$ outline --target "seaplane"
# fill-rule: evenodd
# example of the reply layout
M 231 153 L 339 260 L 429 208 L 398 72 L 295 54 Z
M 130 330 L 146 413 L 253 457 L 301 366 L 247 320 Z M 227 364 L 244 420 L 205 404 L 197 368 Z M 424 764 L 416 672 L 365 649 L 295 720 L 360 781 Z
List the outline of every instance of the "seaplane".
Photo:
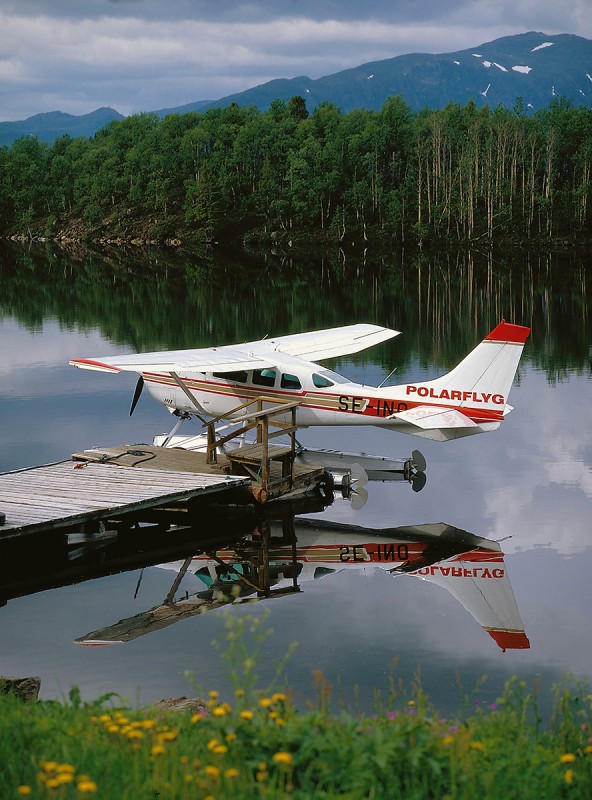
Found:
M 144 387 L 179 420 L 163 443 L 169 445 L 180 422 L 194 416 L 200 419 L 219 418 L 239 422 L 244 412 L 240 407 L 253 398 L 264 396 L 268 403 L 297 402 L 296 423 L 298 427 L 370 425 L 441 442 L 457 439 L 497 429 L 512 408 L 508 403 L 508 397 L 530 328 L 502 321 L 452 370 L 439 378 L 396 385 L 374 387 L 355 383 L 317 362 L 359 352 L 400 335 L 399 331 L 373 324 L 364 323 L 262 339 L 246 343 L 194 349 L 71 359 L 70 366 L 109 373 L 132 372 L 140 374 L 130 409 L 132 415 Z

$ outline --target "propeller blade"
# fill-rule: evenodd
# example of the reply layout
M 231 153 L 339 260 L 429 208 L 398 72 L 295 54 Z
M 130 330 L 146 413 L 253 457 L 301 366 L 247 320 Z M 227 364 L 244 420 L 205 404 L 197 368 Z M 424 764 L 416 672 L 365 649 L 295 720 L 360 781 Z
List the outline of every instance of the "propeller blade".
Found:
M 135 389 L 129 414 L 130 418 L 133 413 L 137 404 L 143 389 L 144 385 L 144 378 L 140 375 L 137 383 Z
M 351 499 L 351 508 L 356 511 L 361 509 L 366 503 L 368 499 L 368 491 L 362 487 L 352 492 Z
M 425 458 L 421 452 L 417 450 L 413 450 L 411 456 L 414 466 L 417 471 L 421 473 L 425 471 L 427 464 Z
M 368 476 L 366 472 L 362 466 L 357 463 L 353 463 L 350 469 L 351 481 L 356 481 L 356 491 L 360 488 L 366 485 L 368 481 Z
M 417 472 L 411 479 L 412 488 L 414 492 L 420 492 L 424 487 L 426 483 L 427 478 L 424 472 Z

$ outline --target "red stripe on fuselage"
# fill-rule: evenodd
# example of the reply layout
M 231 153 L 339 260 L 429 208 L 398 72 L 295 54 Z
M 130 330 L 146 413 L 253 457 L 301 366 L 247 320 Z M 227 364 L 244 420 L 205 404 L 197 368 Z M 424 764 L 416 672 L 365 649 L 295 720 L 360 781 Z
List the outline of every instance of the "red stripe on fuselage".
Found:
M 233 396 L 240 400 L 246 400 L 262 395 L 272 399 L 301 398 L 303 408 L 347 414 L 351 417 L 362 417 L 383 420 L 393 414 L 419 407 L 429 407 L 437 411 L 455 410 L 462 413 L 476 423 L 497 422 L 503 419 L 503 410 L 483 409 L 454 404 L 442 404 L 426 402 L 423 397 L 418 402 L 407 399 L 398 400 L 387 397 L 367 397 L 360 395 L 348 395 L 331 392 L 288 391 L 250 384 L 246 385 L 219 383 L 212 381 L 182 377 L 181 379 L 190 391 L 196 391 L 226 397 Z M 178 384 L 166 374 L 154 373 L 142 373 L 147 382 L 178 388 Z M 331 407 L 314 401 L 313 397 L 320 397 L 335 401 Z

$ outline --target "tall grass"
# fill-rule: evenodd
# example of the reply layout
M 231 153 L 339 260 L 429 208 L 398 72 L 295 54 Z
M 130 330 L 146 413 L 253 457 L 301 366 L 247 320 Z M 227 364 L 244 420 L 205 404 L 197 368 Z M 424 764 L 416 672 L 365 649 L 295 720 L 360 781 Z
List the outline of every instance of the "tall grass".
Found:
M 26 705 L 11 694 L 0 696 L 0 800 L 23 797 L 63 800 L 87 796 L 121 800 L 169 800 L 267 798 L 407 798 L 483 799 L 592 797 L 592 698 L 586 686 L 568 679 L 556 689 L 553 713 L 544 721 L 537 710 L 537 685 L 530 689 L 517 679 L 509 682 L 498 702 L 452 719 L 443 719 L 421 690 L 418 680 L 404 693 L 392 687 L 375 714 L 361 714 L 341 708 L 333 710 L 327 681 L 316 675 L 316 699 L 305 712 L 294 708 L 289 690 L 256 687 L 255 660 L 245 641 L 252 632 L 258 648 L 264 635 L 260 619 L 228 616 L 226 634 L 235 694 L 223 699 L 214 690 L 208 693 L 205 713 L 141 711 L 130 709 L 115 695 L 84 703 L 75 687 L 63 702 L 44 701 Z

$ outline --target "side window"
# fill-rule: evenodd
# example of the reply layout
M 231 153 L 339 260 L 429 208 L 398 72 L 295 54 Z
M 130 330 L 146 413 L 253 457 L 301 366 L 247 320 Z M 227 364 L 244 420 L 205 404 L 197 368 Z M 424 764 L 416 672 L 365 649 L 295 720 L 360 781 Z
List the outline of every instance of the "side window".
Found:
M 220 378 L 231 382 L 235 382 L 244 383 L 247 381 L 248 373 L 247 371 L 236 371 L 234 372 L 216 372 L 212 373 L 214 377 Z
M 302 388 L 301 383 L 298 377 L 290 374 L 283 373 L 281 376 L 281 380 L 280 384 L 281 388 L 298 390 Z
M 269 387 L 273 387 L 275 383 L 276 371 L 271 369 L 263 369 L 259 370 L 254 370 L 252 374 L 252 382 L 257 385 Z
M 322 388 L 330 387 L 334 385 L 332 381 L 317 373 L 313 373 L 312 379 L 315 387 Z

